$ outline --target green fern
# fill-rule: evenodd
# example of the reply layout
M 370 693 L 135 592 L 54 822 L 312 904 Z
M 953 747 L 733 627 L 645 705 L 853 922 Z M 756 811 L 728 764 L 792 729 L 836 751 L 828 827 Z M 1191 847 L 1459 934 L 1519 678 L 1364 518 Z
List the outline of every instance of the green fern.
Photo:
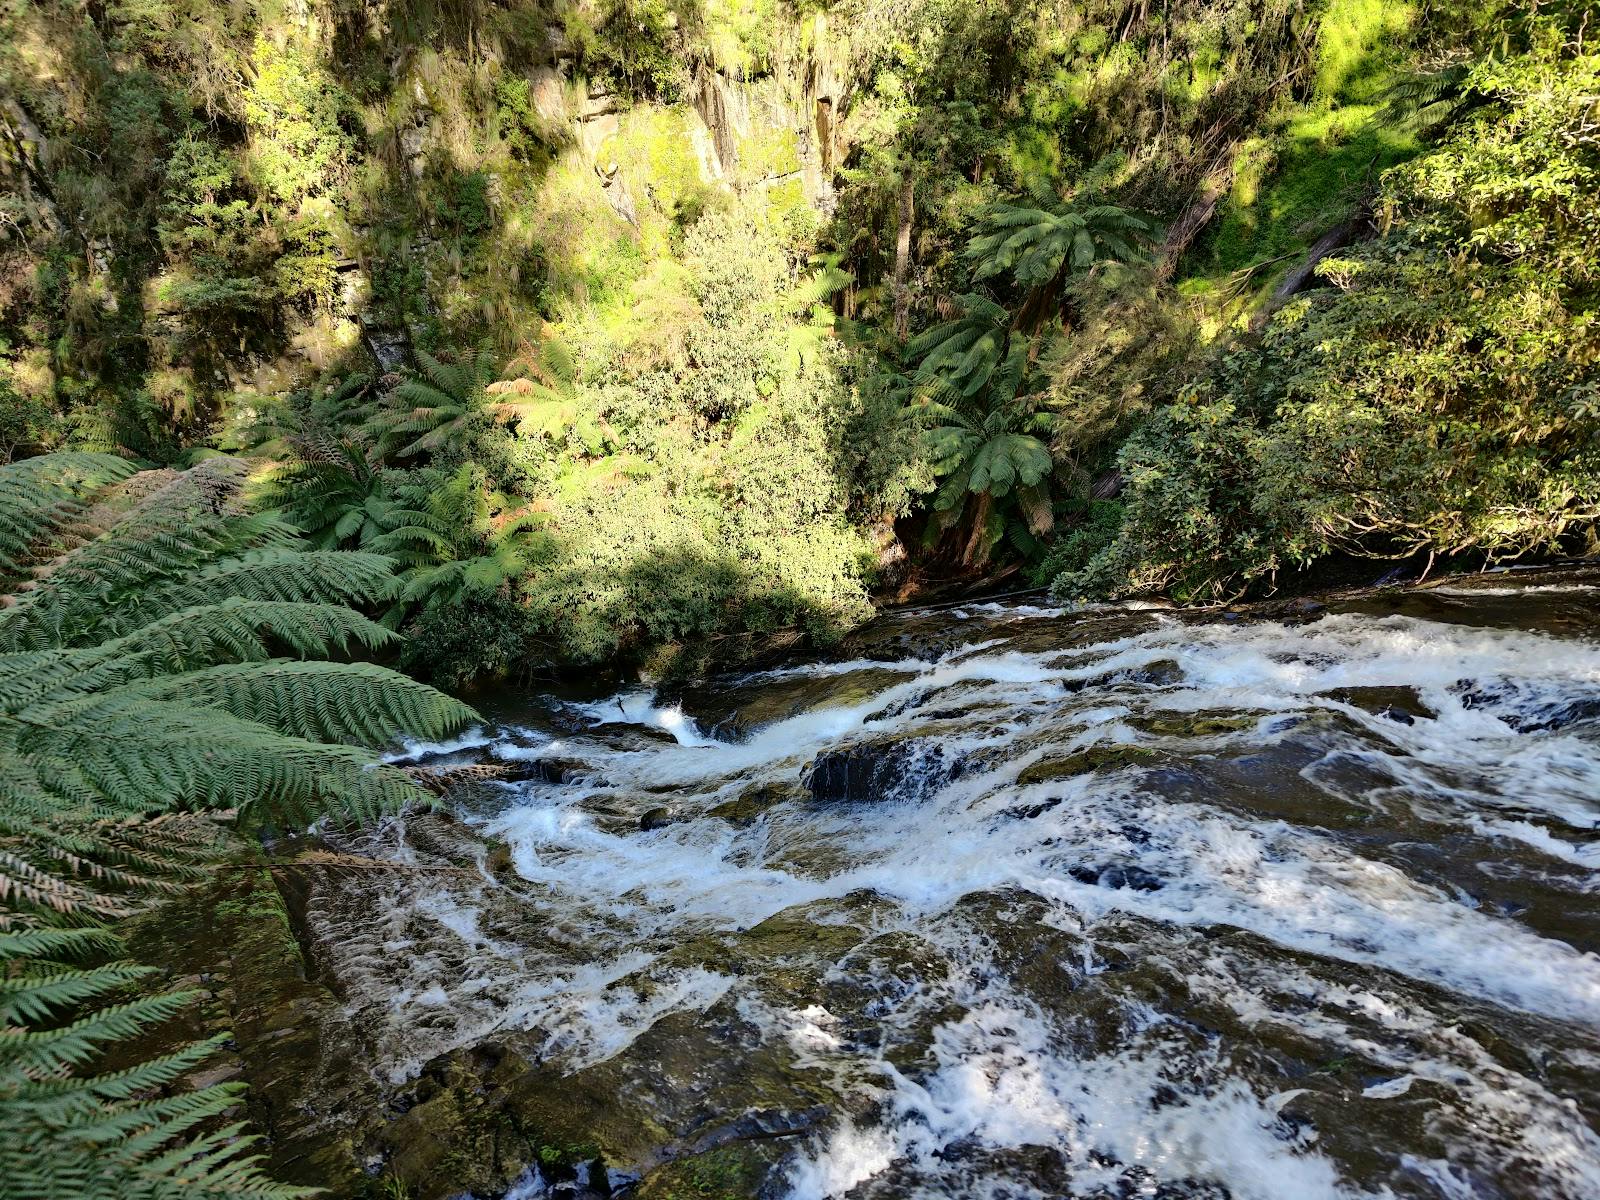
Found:
M 0 1089 L 0 1194 L 17 1197 L 284 1198 L 305 1194 L 266 1179 L 228 1112 L 238 1104 L 238 1088 L 170 1089 L 216 1048 L 208 1041 L 115 1074 L 88 1074 L 103 1050 L 173 1016 L 189 999 L 185 994 L 141 994 L 150 972 L 126 962 L 62 963 L 113 949 L 103 924 L 143 909 L 201 877 L 236 844 L 217 814 L 300 826 L 318 818 L 365 819 L 428 799 L 402 771 L 374 763 L 374 751 L 402 736 L 443 737 L 473 717 L 465 705 L 383 667 L 326 659 L 390 645 L 396 635 L 349 606 L 386 604 L 397 590 L 393 561 L 381 555 L 306 548 L 282 518 L 242 511 L 242 464 L 217 458 L 185 472 L 130 475 L 118 460 L 57 455 L 0 467 L 0 496 L 25 498 L 8 524 L 6 570 L 17 589 L 0 613 Z
M 403 567 L 398 600 L 388 619 L 395 620 L 406 613 L 491 595 L 531 571 L 545 543 L 537 529 L 547 518 L 531 509 L 506 512 L 503 498 L 488 493 L 481 470 L 468 463 L 449 476 L 437 471 L 398 490 L 405 521 L 373 541 L 373 548 L 394 558 Z
M 376 439 L 380 453 L 391 458 L 409 458 L 436 453 L 463 441 L 476 422 L 483 420 L 508 420 L 523 414 L 530 406 L 525 402 L 502 402 L 488 391 L 500 372 L 494 350 L 486 345 L 473 354 L 458 355 L 459 361 L 446 361 L 419 350 L 416 355 L 423 373 L 399 384 L 368 423 L 368 430 Z
M 990 207 L 963 254 L 973 265 L 975 282 L 1007 274 L 1026 293 L 1016 321 L 1019 328 L 1033 333 L 1052 316 L 1064 313 L 1070 282 L 1105 261 L 1129 264 L 1142 261 L 1158 232 L 1152 223 L 1122 207 L 1100 203 L 1068 204 L 1042 183 L 1033 187 L 1033 203 L 1002 201 Z
M 1009 526 L 1015 529 L 1010 541 L 1026 556 L 1038 551 L 1037 538 L 1049 532 L 1055 521 L 1049 482 L 1055 465 L 1046 437 L 1056 430 L 1056 416 L 1038 409 L 1038 381 L 1030 367 L 1027 345 L 1018 343 L 988 376 L 986 390 L 972 397 L 941 381 L 923 381 L 907 412 L 923 424 L 924 445 L 934 473 L 943 480 L 934 498 L 934 530 L 938 533 L 967 521 L 969 529 L 962 557 L 971 563 L 986 560 Z M 975 511 L 969 512 L 969 501 L 976 499 Z
M 994 372 L 1007 356 L 1011 342 L 1011 317 L 1006 310 L 988 298 L 975 294 L 967 294 L 956 298 L 963 315 L 929 329 L 911 340 L 905 348 L 906 359 L 917 361 L 917 374 L 921 379 L 943 379 L 963 397 L 971 397 L 983 390 Z
M 384 492 L 384 470 L 374 451 L 358 438 L 294 438 L 286 448 L 286 458 L 272 469 L 256 493 L 256 499 L 266 510 L 275 511 L 307 532 L 316 548 L 364 547 L 384 529 L 388 510 L 394 505 Z
M 1388 87 L 1379 98 L 1384 102 L 1375 117 L 1380 123 L 1419 133 L 1437 133 L 1475 107 L 1487 101 L 1488 97 L 1470 86 L 1472 63 L 1459 62 L 1442 65 L 1432 70 L 1407 76 Z
M 104 930 L 33 930 L 0 937 L 0 1127 L 0 1195 L 17 1200 L 54 1198 L 201 1200 L 231 1196 L 281 1200 L 313 1194 L 311 1190 L 277 1184 L 261 1172 L 252 1139 L 239 1124 L 216 1124 L 239 1104 L 242 1087 L 226 1084 L 165 1094 L 216 1051 L 227 1035 L 187 1045 L 172 1053 L 111 1074 L 81 1074 L 104 1050 L 172 1017 L 195 998 L 195 993 L 175 992 L 122 999 L 154 972 L 122 960 L 77 967 L 52 960 L 101 953 L 117 946 Z
M 126 478 L 137 470 L 134 464 L 110 454 L 61 453 L 12 463 L 0 475 L 0 587 L 22 575 L 47 533 L 57 531 L 83 509 L 84 498 L 105 484 Z

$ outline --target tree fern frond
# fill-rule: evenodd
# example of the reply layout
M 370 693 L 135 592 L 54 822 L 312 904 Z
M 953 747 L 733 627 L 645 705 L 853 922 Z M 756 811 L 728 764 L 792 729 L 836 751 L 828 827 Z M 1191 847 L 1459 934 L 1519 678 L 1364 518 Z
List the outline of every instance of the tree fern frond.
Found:
M 402 675 L 374 664 L 279 661 L 221 666 L 157 679 L 137 686 L 138 692 L 153 698 L 212 707 L 294 737 L 382 748 L 403 734 L 426 738 L 441 738 L 471 720 L 474 714 L 464 705 Z
M 58 962 L 116 952 L 116 940 L 102 929 L 57 926 L 114 921 L 198 876 L 229 848 L 228 833 L 206 814 L 232 809 L 300 826 L 325 815 L 364 820 L 407 804 L 432 802 L 403 771 L 374 763 L 370 750 L 403 735 L 442 736 L 472 717 L 461 703 L 376 665 L 321 662 L 330 654 L 385 645 L 394 635 L 346 605 L 388 598 L 396 587 L 391 559 L 375 554 L 305 549 L 282 516 L 239 511 L 239 464 L 213 460 L 182 474 L 161 473 L 87 509 L 69 495 L 25 541 L 66 547 L 0 616 L 0 963 L 0 1157 L 7 1189 L 31 1197 L 256 1197 L 279 1200 L 306 1194 L 266 1179 L 238 1126 L 222 1123 L 239 1098 L 232 1085 L 149 1097 L 177 1082 L 215 1048 L 206 1042 L 113 1074 L 83 1074 L 103 1050 L 171 1016 L 189 1000 L 183 993 L 118 1000 L 145 983 L 148 970 L 118 961 L 67 967 Z M 467 478 L 412 510 L 354 486 L 349 497 L 369 540 L 384 528 L 429 530 L 474 495 Z M 520 565 L 519 531 L 489 535 L 483 525 L 481 555 L 461 560 L 475 581 Z
M 77 452 L 62 452 L 0 465 L 0 585 L 19 576 L 42 540 L 81 510 L 84 501 L 96 488 L 127 478 L 137 470 L 136 464 L 114 455 Z
M 345 551 L 308 551 L 285 547 L 251 551 L 211 563 L 197 571 L 131 600 L 100 623 L 98 633 L 120 634 L 189 608 L 218 604 L 227 599 L 304 604 L 371 604 L 387 598 L 393 592 L 393 564 L 381 554 Z
M 81 929 L 38 929 L 0 934 L 0 963 L 23 958 L 43 959 L 53 961 L 75 960 L 91 954 L 117 951 L 122 944 L 115 934 L 104 928 L 85 928 Z
M 96 968 L 59 970 L 45 973 L 0 978 L 0 1028 L 47 1021 L 59 1010 L 71 1008 L 120 990 L 153 974 L 153 969 L 128 963 L 111 963 Z
M 10 1031 L 0 1041 L 0 1071 L 35 1076 L 47 1076 L 84 1065 L 105 1045 L 134 1037 L 147 1027 L 168 1019 L 197 998 L 199 993 L 191 991 L 156 994 L 98 1010 L 63 1027 L 53 1029 Z

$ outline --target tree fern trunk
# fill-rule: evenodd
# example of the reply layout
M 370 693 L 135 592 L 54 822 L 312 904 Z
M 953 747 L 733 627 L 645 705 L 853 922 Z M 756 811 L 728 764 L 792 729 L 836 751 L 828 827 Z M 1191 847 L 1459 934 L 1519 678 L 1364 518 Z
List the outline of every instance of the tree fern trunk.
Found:
M 894 327 L 897 338 L 903 339 L 907 336 L 909 325 L 909 298 L 908 283 L 914 203 L 913 176 L 908 168 L 902 179 L 896 249 L 893 273 L 894 313 Z
M 970 566 L 982 561 L 986 529 L 993 504 L 993 499 L 989 492 L 978 493 L 978 503 L 974 506 L 970 520 L 970 528 L 962 554 L 962 564 Z

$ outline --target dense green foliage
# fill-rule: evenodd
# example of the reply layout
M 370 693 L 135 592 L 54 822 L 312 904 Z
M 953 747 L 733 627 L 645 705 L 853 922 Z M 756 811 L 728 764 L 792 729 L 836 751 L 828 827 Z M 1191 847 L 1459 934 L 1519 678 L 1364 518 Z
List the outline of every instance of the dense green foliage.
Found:
M 0 0 L 0 963 L 0 1128 L 0 1186 L 21 1195 L 273 1195 L 227 1124 L 232 1088 L 180 1089 L 209 1046 L 96 1077 L 99 1051 L 169 1016 L 185 997 L 148 995 L 102 926 L 190 882 L 248 830 L 378 813 L 418 797 L 371 753 L 400 733 L 442 733 L 467 711 L 405 674 L 349 659 L 373 652 L 449 688 L 684 643 L 795 630 L 822 642 L 871 612 L 873 591 L 1027 576 L 1070 601 L 1156 591 L 1203 603 L 1266 588 L 1332 554 L 1468 567 L 1530 555 L 1595 552 L 1600 507 L 1600 69 L 1585 4 L 1463 0 L 822 0 L 500 0 L 392 5 L 363 0 Z
M 0 585 L 10 593 L 0 611 L 0 1004 L 0 1125 L 5 1131 L 0 1190 L 9 1197 L 292 1196 L 256 1171 L 238 1125 L 219 1120 L 238 1103 L 237 1085 L 173 1091 L 223 1040 L 214 1039 L 110 1073 L 84 1074 L 106 1049 L 175 1014 L 193 997 L 185 993 L 137 994 L 150 970 L 106 958 L 117 942 L 103 927 L 203 878 L 237 847 L 227 826 L 304 825 L 316 817 L 366 818 L 426 799 L 401 771 L 374 764 L 374 752 L 404 734 L 440 737 L 472 715 L 463 705 L 388 669 L 345 659 L 350 652 L 387 647 L 395 635 L 350 607 L 381 603 L 394 589 L 390 561 L 378 555 L 310 549 L 292 526 L 238 507 L 243 464 L 215 457 L 185 472 L 133 472 L 123 459 L 64 453 L 0 467 Z
M 388 627 L 430 630 L 406 664 L 450 684 L 716 634 L 796 626 L 821 639 L 860 617 L 902 539 L 925 576 L 1074 562 L 1064 595 L 1169 587 L 1188 597 L 1226 595 L 1328 553 L 1504 556 L 1581 545 L 1595 496 L 1583 457 L 1593 373 L 1584 356 L 1588 235 L 1555 193 L 1580 194 L 1587 150 L 1570 140 L 1586 82 L 1575 8 L 1377 0 L 1182 0 L 1156 8 L 1103 0 L 844 0 L 820 6 L 483 2 L 391 12 L 357 4 L 207 6 L 174 0 L 84 8 L 10 0 L 2 8 L 6 186 L 0 249 L 0 448 L 11 458 L 59 445 L 181 460 L 208 445 L 272 462 L 266 500 L 325 547 L 393 555 L 404 581 L 382 613 Z M 1555 223 L 1556 260 L 1473 240 L 1517 172 L 1550 188 L 1525 213 Z M 1523 77 L 1558 75 L 1565 98 L 1519 99 Z M 1127 527 L 1111 540 L 1104 505 L 1122 483 Z M 1327 234 L 1335 251 L 1315 272 L 1306 252 Z
M 1281 310 L 1258 343 L 1223 358 L 1150 422 L 1120 453 L 1129 484 L 1126 525 L 1113 545 L 1057 586 L 1069 595 L 1169 588 L 1183 598 L 1222 598 L 1276 572 L 1339 550 L 1372 556 L 1471 555 L 1492 561 L 1579 548 L 1593 553 L 1600 506 L 1600 336 L 1600 225 L 1593 199 L 1600 182 L 1600 142 L 1595 133 L 1600 64 L 1547 29 L 1540 44 L 1523 55 L 1477 65 L 1461 81 L 1483 101 L 1453 125 L 1438 148 L 1385 175 L 1376 200 L 1383 235 L 1319 264 L 1320 286 Z

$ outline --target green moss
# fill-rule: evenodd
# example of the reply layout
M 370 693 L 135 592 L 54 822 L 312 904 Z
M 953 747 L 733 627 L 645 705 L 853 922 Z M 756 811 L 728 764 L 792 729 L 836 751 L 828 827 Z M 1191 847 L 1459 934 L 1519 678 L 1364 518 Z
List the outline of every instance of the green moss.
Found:
M 1149 765 L 1159 759 L 1157 752 L 1147 748 L 1128 745 L 1093 746 L 1062 758 L 1045 758 L 1024 768 L 1017 777 L 1017 786 L 1024 787 L 1047 782 L 1054 782 L 1096 772 L 1118 770 Z
M 800 167 L 798 137 L 794 128 L 766 123 L 754 123 L 750 133 L 736 140 L 736 151 L 740 172 L 745 179 L 753 181 L 778 177 L 798 171 Z
M 1137 727 L 1154 735 L 1168 737 L 1208 737 L 1255 728 L 1257 719 L 1250 716 L 1210 716 L 1200 713 L 1149 714 L 1129 721 Z
M 1294 253 L 1352 214 L 1385 171 L 1412 157 L 1421 149 L 1413 135 L 1376 124 L 1373 105 L 1349 105 L 1300 112 L 1289 121 L 1277 143 L 1277 153 L 1259 139 L 1242 147 L 1235 187 L 1223 207 L 1203 272 L 1228 273 Z M 1255 282 L 1266 284 L 1274 276 L 1268 273 Z
M 802 788 L 768 783 L 748 789 L 737 797 L 714 807 L 707 814 L 740 826 L 747 826 L 754 823 L 763 814 L 779 804 L 799 798 L 805 794 Z
M 703 177 L 701 162 L 696 153 L 693 131 L 699 121 L 686 106 L 663 108 L 644 106 L 623 113 L 617 136 L 602 147 L 601 158 L 619 163 L 619 177 L 634 204 L 642 253 L 648 259 L 669 254 L 675 241 L 713 202 L 714 190 Z
M 1330 0 L 1319 25 L 1317 63 L 1316 94 L 1337 102 L 1369 101 L 1386 86 L 1403 57 L 1403 50 L 1416 18 L 1415 6 L 1402 0 Z
M 594 308 L 604 309 L 629 296 L 631 286 L 644 272 L 648 263 L 639 234 L 613 207 L 593 167 L 574 149 L 559 156 L 536 194 L 522 198 L 518 218 L 538 248 L 552 315 L 582 318 Z
M 640 1188 L 638 1200 L 752 1200 L 769 1170 L 769 1164 L 758 1151 L 747 1145 L 735 1144 L 681 1159 L 651 1172 Z
M 1215 277 L 1265 263 L 1276 269 L 1253 276 L 1249 283 L 1259 293 L 1292 264 L 1286 260 L 1353 213 L 1384 172 L 1419 153 L 1420 145 L 1412 134 L 1376 122 L 1378 95 L 1403 72 L 1416 14 L 1410 5 L 1384 0 L 1332 0 L 1318 27 L 1315 87 L 1308 101 L 1277 116 L 1275 130 L 1244 140 L 1235 155 L 1233 186 L 1218 215 L 1216 230 L 1195 266 L 1201 274 Z

